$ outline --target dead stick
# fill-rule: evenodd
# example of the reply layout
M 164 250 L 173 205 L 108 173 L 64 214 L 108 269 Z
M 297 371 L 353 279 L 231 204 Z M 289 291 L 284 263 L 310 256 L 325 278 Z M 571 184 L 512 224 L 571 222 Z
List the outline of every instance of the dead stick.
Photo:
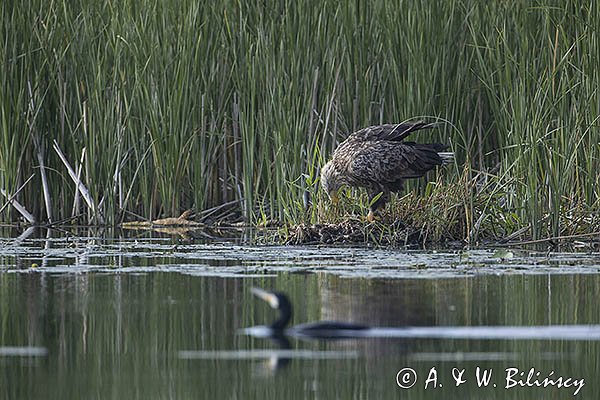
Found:
M 86 147 L 83 147 L 81 155 L 80 162 L 77 169 L 77 181 L 80 181 L 83 163 L 85 158 L 86 151 Z M 75 192 L 73 204 L 72 209 L 72 216 L 75 216 L 77 211 L 79 207 L 79 192 L 77 189 Z
M 28 91 L 30 100 L 29 105 L 29 119 L 28 117 L 29 134 L 33 141 L 40 169 L 41 179 L 47 218 L 49 223 L 52 223 L 52 211 L 50 191 L 45 168 L 43 150 L 38 137 L 35 133 L 34 123 L 37 115 L 35 108 L 34 96 L 32 88 L 31 81 L 28 81 Z
M 500 243 L 496 246 L 502 247 L 506 247 L 520 245 L 534 244 L 567 239 L 572 239 L 584 237 L 599 236 L 600 238 L 600 231 L 596 232 L 581 234 L 568 235 L 551 237 L 535 240 L 516 242 L 504 243 Z
M 35 224 L 35 219 L 33 215 L 22 205 L 18 201 L 14 199 L 18 194 L 25 186 L 35 175 L 33 173 L 26 181 L 23 185 L 21 185 L 13 195 L 9 196 L 7 192 L 4 189 L 0 189 L 0 193 L 5 196 L 8 200 L 6 204 L 0 209 L 0 213 L 6 208 L 9 203 L 31 224 Z
M 88 206 L 92 211 L 95 215 L 95 206 L 89 192 L 85 186 L 77 176 L 77 175 L 73 169 L 70 165 L 64 154 L 58 145 L 58 143 L 55 139 L 53 147 L 63 163 L 67 169 L 69 175 L 76 185 L 77 188 L 81 194 L 85 201 Z

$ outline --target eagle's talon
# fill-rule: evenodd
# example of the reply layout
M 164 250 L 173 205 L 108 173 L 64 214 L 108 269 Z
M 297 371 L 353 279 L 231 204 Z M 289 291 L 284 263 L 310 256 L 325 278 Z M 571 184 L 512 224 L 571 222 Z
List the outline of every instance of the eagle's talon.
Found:
M 372 223 L 379 219 L 380 218 L 376 216 L 373 211 L 370 210 L 366 218 L 369 223 Z

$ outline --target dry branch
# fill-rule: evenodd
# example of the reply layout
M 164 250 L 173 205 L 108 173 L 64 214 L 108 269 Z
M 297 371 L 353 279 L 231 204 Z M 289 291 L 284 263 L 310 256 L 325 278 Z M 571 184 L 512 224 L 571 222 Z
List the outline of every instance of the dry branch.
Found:
M 22 205 L 18 201 L 14 199 L 18 194 L 25 186 L 35 175 L 31 175 L 25 182 L 22 186 L 18 188 L 14 194 L 9 196 L 5 189 L 0 189 L 0 193 L 8 199 L 7 204 L 11 204 L 31 225 L 36 223 L 35 217 Z M 0 208 L 0 212 L 2 212 L 6 206 L 6 205 Z

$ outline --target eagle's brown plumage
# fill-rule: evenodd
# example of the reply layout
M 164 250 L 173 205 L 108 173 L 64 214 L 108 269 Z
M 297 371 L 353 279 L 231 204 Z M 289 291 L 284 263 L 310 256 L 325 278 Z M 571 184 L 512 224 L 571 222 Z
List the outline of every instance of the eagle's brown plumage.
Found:
M 321 184 L 332 200 L 337 202 L 337 190 L 343 185 L 366 188 L 371 202 L 368 218 L 372 222 L 376 210 L 384 206 L 390 198 L 390 193 L 402 190 L 405 179 L 422 177 L 426 172 L 438 166 L 452 162 L 454 153 L 444 152 L 448 146 L 440 144 L 421 144 L 403 141 L 408 135 L 417 130 L 435 127 L 435 123 L 416 122 L 414 123 L 388 124 L 368 127 L 353 133 L 336 148 L 330 161 L 325 164 L 321 172 Z M 379 193 L 383 193 L 376 201 L 372 201 Z

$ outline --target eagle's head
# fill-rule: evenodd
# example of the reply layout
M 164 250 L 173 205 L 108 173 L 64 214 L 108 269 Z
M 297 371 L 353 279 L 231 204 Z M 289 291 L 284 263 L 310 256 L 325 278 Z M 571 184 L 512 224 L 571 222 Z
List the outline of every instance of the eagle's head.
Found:
M 323 166 L 321 171 L 321 175 L 320 179 L 322 187 L 329 197 L 334 204 L 338 204 L 338 195 L 337 193 L 339 189 L 344 183 L 343 177 L 336 168 L 336 167 L 332 160 L 331 160 Z

